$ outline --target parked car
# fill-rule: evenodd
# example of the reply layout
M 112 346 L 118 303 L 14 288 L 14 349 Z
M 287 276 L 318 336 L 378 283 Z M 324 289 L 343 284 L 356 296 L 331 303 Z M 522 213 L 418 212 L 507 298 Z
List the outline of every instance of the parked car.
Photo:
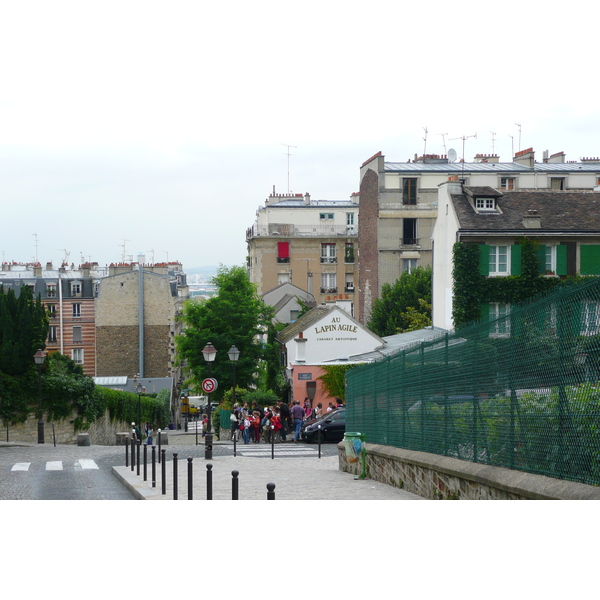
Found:
M 338 442 L 342 440 L 344 436 L 346 423 L 345 418 L 345 409 L 338 409 L 323 415 L 318 419 L 309 421 L 303 424 L 301 431 L 302 440 L 310 443 L 314 443 L 318 442 L 319 429 L 320 429 L 322 442 Z

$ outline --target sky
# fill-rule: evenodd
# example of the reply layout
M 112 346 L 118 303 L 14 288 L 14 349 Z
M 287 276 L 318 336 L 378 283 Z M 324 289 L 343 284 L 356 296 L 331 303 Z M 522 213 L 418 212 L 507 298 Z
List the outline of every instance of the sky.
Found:
M 544 150 L 565 152 L 568 160 L 600 155 L 600 104 L 597 100 L 596 26 L 599 8 L 576 0 L 558 9 L 545 2 L 404 2 L 384 0 L 375 3 L 329 0 L 229 2 L 181 1 L 0 1 L 0 253 L 3 261 L 108 264 L 144 254 L 147 262 L 181 261 L 185 268 L 246 263 L 246 231 L 270 192 L 310 193 L 313 199 L 346 200 L 359 189 L 359 166 L 380 150 L 389 161 L 405 161 L 425 152 L 443 154 L 452 147 L 469 161 L 478 153 L 496 153 L 510 161 L 512 151 L 533 147 L 540 162 Z

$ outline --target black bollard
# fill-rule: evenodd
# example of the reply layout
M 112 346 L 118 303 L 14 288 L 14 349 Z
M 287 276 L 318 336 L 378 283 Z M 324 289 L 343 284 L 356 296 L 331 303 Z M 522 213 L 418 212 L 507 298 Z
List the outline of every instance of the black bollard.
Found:
M 173 452 L 173 500 L 178 500 L 178 454 Z
M 152 445 L 152 488 L 156 487 L 156 446 Z
M 321 427 L 319 424 L 318 429 L 318 458 L 321 458 Z
M 143 449 L 143 457 L 144 461 L 143 474 L 143 480 L 147 482 L 147 444 L 144 444 Z
M 211 465 L 210 463 L 206 465 L 207 471 L 207 500 L 212 500 L 213 493 L 212 492 L 212 463 Z
M 275 435 L 274 430 L 274 425 L 271 425 L 271 449 L 272 459 L 274 459 L 274 439 Z
M 129 438 L 130 437 L 126 436 L 125 441 L 125 453 L 126 465 L 124 466 L 128 467 L 129 465 Z
M 131 452 L 131 471 L 134 471 L 135 465 L 135 440 L 132 435 Z
M 192 457 L 188 457 L 187 462 L 188 460 L 188 500 L 192 500 L 193 498 L 193 472 L 192 463 L 193 459 Z
M 233 470 L 235 471 L 232 471 L 232 500 L 239 500 L 239 478 L 238 480 L 239 473 L 237 470 Z
M 237 439 L 235 429 L 232 428 L 233 443 L 234 451 L 234 457 L 236 457 L 237 456 L 236 451 L 236 443 Z
M 159 429 L 158 434 L 158 459 L 159 465 L 161 462 L 161 432 Z
M 161 462 L 162 486 L 162 494 L 165 495 L 166 493 L 166 461 L 165 463 L 166 458 L 165 455 L 166 451 L 164 450 L 165 449 L 161 450 L 162 455 Z
M 137 470 L 136 472 L 137 476 L 140 476 L 140 452 L 141 440 L 137 440 L 136 446 L 136 450 Z
M 268 492 L 267 493 L 267 500 L 275 500 L 275 487 L 276 487 L 274 483 L 268 483 L 266 487 L 267 487 Z

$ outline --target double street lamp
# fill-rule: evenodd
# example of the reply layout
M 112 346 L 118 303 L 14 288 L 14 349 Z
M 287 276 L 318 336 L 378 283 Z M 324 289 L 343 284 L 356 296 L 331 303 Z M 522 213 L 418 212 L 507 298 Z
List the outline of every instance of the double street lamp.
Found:
M 38 369 L 38 443 L 41 444 L 45 443 L 44 438 L 44 427 L 42 403 L 41 382 L 41 377 L 42 367 L 46 358 L 46 353 L 40 349 L 34 354 L 34 360 Z

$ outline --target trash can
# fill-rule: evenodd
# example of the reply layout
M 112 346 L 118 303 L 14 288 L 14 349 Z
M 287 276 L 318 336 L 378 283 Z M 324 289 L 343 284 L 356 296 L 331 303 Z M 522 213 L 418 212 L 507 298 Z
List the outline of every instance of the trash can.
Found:
M 362 471 L 360 476 L 355 477 L 355 479 L 364 479 L 366 476 L 366 450 L 364 445 L 366 436 L 358 432 L 346 432 L 343 439 L 346 453 L 346 457 L 348 464 L 354 464 L 362 462 Z

